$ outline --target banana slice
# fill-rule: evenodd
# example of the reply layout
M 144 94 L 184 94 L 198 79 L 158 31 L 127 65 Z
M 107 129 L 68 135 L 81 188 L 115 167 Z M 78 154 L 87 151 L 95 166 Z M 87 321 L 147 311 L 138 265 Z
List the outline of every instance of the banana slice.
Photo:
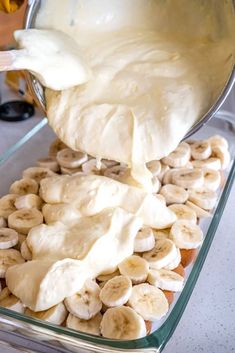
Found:
M 100 293 L 100 298 L 103 304 L 104 304 L 108 307 L 112 307 L 119 306 L 126 304 L 129 299 L 131 295 L 132 289 L 132 283 L 130 279 L 126 276 L 117 276 L 106 282 Z
M 113 160 L 103 159 L 101 161 L 105 166 L 106 168 L 105 169 L 107 168 L 111 168 L 115 166 L 119 165 L 119 162 Z
M 145 322 L 141 316 L 139 315 L 131 308 L 123 306 L 111 308 L 106 311 L 103 316 L 101 323 L 101 332 L 102 336 L 110 339 L 129 340 L 141 338 L 146 336 L 146 327 Z
M 179 168 L 183 167 L 189 162 L 191 154 L 191 150 L 189 145 L 185 142 L 183 142 L 179 144 L 177 148 L 166 157 L 163 158 L 162 161 L 165 164 L 173 168 Z
M 0 217 L 0 228 L 6 228 L 7 226 L 7 222 L 5 218 L 1 216 Z
M 23 208 L 26 209 L 37 208 L 35 209 L 41 210 L 43 202 L 41 198 L 37 195 L 33 194 L 29 194 L 21 196 L 20 196 L 16 199 L 15 204 L 16 209 L 18 209 L 18 210 Z
M 15 202 L 19 195 L 15 194 L 10 194 L 3 196 L 0 200 L 0 216 L 4 218 L 8 218 L 8 216 L 12 213 L 16 211 Z
M 219 158 L 210 157 L 209 159 L 203 160 L 198 160 L 192 161 L 192 164 L 194 168 L 205 169 L 210 169 L 217 170 L 217 171 L 221 170 L 221 162 Z
M 219 146 L 216 146 L 212 147 L 212 157 L 217 158 L 220 160 L 221 164 L 221 169 L 224 170 L 229 166 L 231 159 L 230 153 L 229 152 L 227 148 Z
M 163 268 L 173 261 L 176 258 L 177 254 L 177 249 L 174 243 L 169 239 L 160 239 L 156 241 L 156 244 L 154 248 L 150 251 L 143 254 L 143 258 L 147 260 L 150 264 L 150 268 L 159 269 Z
M 160 193 L 165 198 L 167 206 L 175 203 L 181 204 L 186 202 L 188 198 L 188 193 L 183 187 L 175 185 L 170 184 L 166 184 L 168 185 L 165 185 L 161 188 Z
M 153 231 L 150 227 L 144 227 L 146 228 L 142 228 L 137 234 L 134 244 L 134 252 L 144 252 L 149 251 L 153 249 L 155 245 L 155 239 Z
M 198 206 L 206 210 L 210 210 L 214 208 L 216 204 L 218 198 L 216 192 L 206 188 L 201 188 L 199 189 L 189 190 L 189 200 Z
M 62 167 L 60 168 L 61 170 L 61 174 L 64 175 L 71 175 L 80 174 L 78 173 L 84 174 L 81 169 L 81 167 L 70 169 L 72 168 L 66 168 Z
M 128 303 L 137 313 L 141 315 L 144 320 L 154 321 L 159 320 L 164 316 L 165 316 L 168 311 L 169 307 L 168 301 L 167 301 L 166 297 L 162 291 L 154 286 L 146 283 L 140 284 L 133 287 L 131 296 Z
M 118 268 L 115 268 L 111 273 L 107 273 L 101 274 L 97 277 L 97 280 L 101 282 L 106 282 L 111 279 L 115 277 L 120 275 L 120 272 Z
M 171 229 L 165 229 L 161 230 L 154 230 L 154 234 L 155 240 L 156 241 L 164 239 L 168 239 L 169 238 L 170 230 Z
M 26 239 L 25 241 L 23 241 L 20 248 L 21 256 L 27 261 L 31 261 L 32 259 L 32 253 L 28 246 Z
M 208 218 L 212 217 L 211 213 L 201 208 L 192 202 L 191 201 L 187 201 L 186 204 L 186 206 L 190 207 L 193 211 L 194 210 L 197 216 L 197 218 Z
M 174 173 L 175 172 L 180 170 L 180 168 L 171 168 L 173 169 L 169 169 L 168 172 L 167 170 L 163 177 L 162 183 L 164 184 L 162 185 L 171 184 L 172 184 L 172 176 Z
M 74 330 L 100 336 L 100 327 L 102 319 L 102 317 L 103 317 L 101 313 L 99 313 L 89 320 L 84 320 L 77 317 L 71 314 L 68 315 L 66 322 L 66 327 L 67 327 Z
M 49 156 L 52 157 L 56 157 L 58 152 L 68 147 L 59 139 L 57 139 L 50 145 L 49 150 Z
M 8 268 L 17 264 L 20 264 L 25 262 L 19 251 L 18 251 L 14 249 L 8 249 L 4 250 L 0 250 L 0 278 L 5 278 L 5 275 Z
M 35 209 L 27 209 L 23 208 L 12 213 L 8 218 L 8 224 L 9 228 L 15 229 L 18 232 L 27 235 L 30 229 L 34 227 L 43 223 L 43 216 L 41 212 L 39 210 Z
M 39 167 L 46 168 L 47 168 L 56 173 L 60 171 L 60 168 L 58 163 L 56 159 L 56 157 L 46 157 L 38 159 L 37 163 Z
M 27 236 L 23 234 L 19 233 L 17 233 L 18 235 L 18 242 L 14 247 L 14 249 L 18 250 L 19 251 L 20 251 L 22 243 L 26 240 Z
M 177 220 L 173 225 L 170 232 L 170 236 L 171 238 L 177 246 L 181 249 L 191 249 L 199 247 L 202 244 L 203 240 L 203 233 L 199 226 L 189 221 L 181 220 Z
M 212 151 L 211 146 L 209 142 L 205 140 L 201 141 L 198 141 L 192 144 L 191 147 L 191 154 L 193 159 L 196 160 L 203 160 L 208 159 L 211 155 Z
M 99 166 L 97 166 L 97 159 L 91 159 L 86 162 L 82 164 L 81 169 L 82 167 L 82 172 L 86 174 L 95 174 L 99 175 L 103 172 L 102 171 L 106 169 L 107 167 L 101 162 Z
M 162 167 L 161 166 L 161 162 L 157 160 L 153 160 L 153 161 L 148 162 L 146 165 L 148 169 L 149 169 L 153 176 L 158 176 L 161 172 Z
M 78 151 L 74 151 L 69 148 L 65 148 L 57 153 L 57 160 L 60 166 L 63 167 L 67 168 L 71 168 L 71 169 L 80 167 L 83 163 L 87 162 L 88 158 L 87 154 Z
M 178 186 L 180 186 L 186 189 L 191 188 L 191 189 L 196 188 L 202 187 L 204 183 L 204 179 L 203 172 L 201 169 L 191 169 L 183 168 L 174 172 L 172 175 L 172 183 Z
M 196 258 L 198 252 L 197 249 L 180 249 L 181 255 L 181 263 L 184 268 L 190 265 Z
M 154 176 L 152 179 L 152 193 L 158 193 L 161 187 L 161 184 L 157 176 Z
M 63 303 L 60 303 L 47 310 L 39 312 L 35 312 L 31 310 L 28 308 L 27 307 L 24 314 L 39 320 L 43 320 L 51 323 L 56 325 L 60 325 L 66 320 L 68 313 Z
M 120 180 L 120 178 L 124 176 L 126 172 L 127 168 L 120 165 L 118 165 L 113 167 L 105 169 L 103 175 L 104 173 L 104 176 L 108 177 L 115 180 Z
M 102 307 L 102 303 L 99 297 L 100 293 L 100 288 L 97 283 L 91 280 L 87 280 L 84 286 L 80 292 L 72 296 L 65 299 L 65 304 L 69 312 L 74 315 L 84 320 L 88 320 L 95 316 L 100 311 Z
M 211 169 L 205 169 L 203 170 L 204 176 L 204 187 L 211 190 L 216 191 L 218 190 L 221 184 L 221 173 L 218 171 Z
M 31 167 L 23 171 L 23 178 L 25 179 L 29 179 L 27 178 L 33 179 L 38 183 L 40 183 L 41 180 L 45 178 L 51 177 L 57 175 L 53 171 L 48 168 L 36 167 Z
M 148 280 L 149 283 L 163 290 L 166 290 L 176 292 L 182 291 L 184 283 L 184 278 L 178 274 L 170 270 L 164 269 L 162 269 L 158 270 L 154 269 L 149 271 Z
M 208 140 L 208 141 L 213 149 L 213 147 L 215 147 L 219 146 L 220 147 L 228 149 L 229 146 L 227 140 L 223 137 L 219 135 L 215 135 L 211 137 Z
M 122 275 L 125 276 L 129 277 L 131 281 L 135 284 L 141 283 L 146 281 L 148 275 L 149 269 L 149 265 L 147 261 L 139 256 L 135 255 L 133 255 L 127 258 L 118 265 L 119 270 Z
M 172 260 L 166 267 L 165 265 L 165 269 L 172 270 L 173 270 L 179 266 L 181 262 L 181 253 L 178 247 L 177 249 L 177 255 L 174 260 Z
M 161 183 L 163 180 L 163 178 L 166 173 L 166 172 L 170 170 L 170 167 L 167 165 L 161 162 L 161 171 L 159 175 L 158 176 L 158 177 Z
M 16 297 L 12 294 L 10 292 L 8 288 L 6 286 L 1 293 L 0 304 L 0 306 L 14 311 L 19 313 L 23 314 L 25 309 L 21 301 Z
M 73 222 L 75 220 L 81 217 L 80 213 L 77 210 L 73 205 L 67 204 L 56 204 L 52 205 L 48 204 L 45 204 L 42 209 L 42 213 L 44 217 L 46 225 L 47 224 L 51 224 L 59 221 L 60 222 L 64 223 L 64 224 Z
M 38 192 L 39 187 L 37 182 L 33 179 L 29 178 L 23 178 L 25 179 L 18 180 L 13 183 L 10 187 L 10 190 L 9 190 L 11 194 L 25 195 L 28 194 L 37 194 Z
M 183 204 L 173 204 L 168 207 L 176 214 L 178 220 L 187 220 L 192 222 L 196 224 L 197 222 L 197 217 L 196 212 L 189 207 Z
M 18 233 L 12 229 L 6 228 L 0 228 L 0 248 L 1 250 L 8 249 L 15 246 L 18 242 Z

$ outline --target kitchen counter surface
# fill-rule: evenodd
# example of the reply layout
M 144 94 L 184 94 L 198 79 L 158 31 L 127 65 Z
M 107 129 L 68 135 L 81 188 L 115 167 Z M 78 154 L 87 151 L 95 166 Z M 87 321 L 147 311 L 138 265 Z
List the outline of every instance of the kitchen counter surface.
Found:
M 235 222 L 234 218 L 235 202 L 235 183 L 234 185 L 223 216 L 218 229 L 213 243 L 193 293 L 179 324 L 163 353 L 197 353 L 201 352 L 212 353 L 229 353 L 235 351 L 235 276 L 234 272 L 235 266 Z M 38 117 L 35 117 L 22 123 L 7 123 L 0 121 L 0 153 L 6 150 L 10 145 L 21 137 L 34 126 Z M 235 112 L 235 89 L 230 96 L 223 108 Z M 13 97 L 2 85 L 2 100 L 4 101 Z M 1 346 L 0 353 L 11 353 L 20 351 Z

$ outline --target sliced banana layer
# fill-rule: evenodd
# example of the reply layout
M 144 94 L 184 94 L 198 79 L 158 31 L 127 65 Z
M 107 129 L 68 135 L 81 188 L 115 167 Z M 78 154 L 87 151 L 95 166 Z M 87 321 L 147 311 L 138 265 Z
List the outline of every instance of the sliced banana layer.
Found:
M 204 178 L 203 173 L 201 169 L 189 169 L 185 168 L 184 170 L 183 168 L 174 172 L 172 175 L 172 183 L 176 185 L 180 186 L 186 189 L 192 189 L 202 187 L 204 183 Z
M 8 218 L 8 226 L 13 229 L 23 234 L 28 234 L 31 228 L 32 228 L 43 223 L 43 216 L 41 212 L 39 210 L 35 209 L 24 209 L 26 208 L 15 211 Z
M 125 175 L 127 168 L 122 166 L 123 165 L 115 165 L 117 166 L 108 167 L 108 168 L 104 170 L 104 176 L 105 176 L 112 179 L 119 181 L 122 176 Z
M 24 260 L 19 251 L 18 251 L 14 249 L 8 249 L 4 250 L 0 250 L 0 278 L 5 278 L 6 273 L 7 269 L 14 265 L 24 263 Z
M 219 146 L 213 146 L 212 149 L 212 156 L 219 159 L 221 163 L 221 169 L 224 170 L 229 166 L 231 159 L 231 158 L 230 154 L 227 148 Z
M 188 193 L 183 187 L 175 185 L 169 184 L 167 184 L 162 187 L 160 191 L 160 194 L 163 195 L 166 201 L 166 204 L 169 205 L 176 203 L 180 204 L 186 202 L 188 198 Z
M 102 315 L 103 314 L 99 313 L 89 320 L 84 320 L 79 318 L 75 316 L 70 313 L 67 318 L 66 323 L 66 327 L 67 327 L 74 330 L 100 336 L 100 328 L 102 319 Z
M 168 239 L 169 237 L 170 232 L 170 228 L 168 229 L 158 230 L 154 230 L 154 234 L 155 240 L 156 241 L 164 239 Z
M 0 228 L 6 228 L 7 226 L 7 222 L 5 218 L 1 216 L 0 217 Z
M 98 281 L 102 282 L 106 282 L 115 277 L 120 275 L 120 272 L 118 268 L 117 267 L 114 269 L 115 270 L 109 273 L 100 274 L 97 278 Z
M 174 260 L 172 260 L 166 267 L 165 265 L 165 269 L 172 270 L 173 270 L 178 267 L 181 261 L 181 254 L 179 248 L 177 248 L 177 255 Z
M 25 316 L 26 315 L 33 317 L 37 319 L 42 320 L 49 322 L 53 324 L 60 325 L 64 322 L 68 314 L 64 304 L 62 303 L 60 303 L 55 306 L 47 310 L 39 312 L 35 312 L 31 310 L 28 308 L 26 308 L 25 312 Z
M 39 187 L 37 182 L 33 179 L 29 178 L 23 178 L 25 179 L 18 180 L 13 183 L 10 187 L 10 190 L 9 190 L 11 194 L 25 195 L 28 194 L 37 194 L 38 192 Z
M 192 144 L 191 145 L 191 154 L 193 159 L 196 160 L 203 160 L 208 159 L 211 155 L 212 151 L 210 143 L 208 141 L 204 140 L 205 141 L 198 141 Z
M 152 269 L 149 273 L 148 278 L 148 282 L 153 285 L 163 290 L 166 290 L 175 292 L 182 291 L 184 283 L 184 278 L 178 274 L 170 270 L 164 269 L 159 270 Z
M 208 140 L 209 144 L 210 142 L 211 148 L 219 146 L 220 147 L 228 149 L 228 143 L 226 139 L 222 136 L 218 135 L 215 135 L 211 137 Z
M 99 175 L 100 174 L 107 168 L 105 164 L 101 162 L 98 166 L 97 160 L 93 158 L 82 164 L 81 168 L 83 173 L 88 174 L 95 174 Z
M 146 165 L 148 169 L 149 169 L 153 176 L 159 176 L 161 172 L 162 168 L 161 162 L 157 160 L 153 160 L 153 161 L 148 162 Z
M 194 168 L 203 169 L 210 169 L 217 170 L 217 171 L 221 170 L 221 162 L 219 158 L 211 157 L 209 159 L 203 160 L 198 160 L 192 161 L 192 164 Z M 198 185 L 197 187 L 199 187 Z
M 105 283 L 104 287 L 101 290 L 100 294 L 100 298 L 103 304 L 104 304 L 108 307 L 112 307 L 119 306 L 126 304 L 129 299 L 131 295 L 132 289 L 132 284 L 130 279 L 126 276 L 116 276 Z
M 55 157 L 46 157 L 38 159 L 37 163 L 39 167 L 46 168 L 47 168 L 56 173 L 60 171 L 60 167 Z
M 163 292 L 159 289 L 154 286 L 144 283 L 146 284 L 140 284 L 133 287 L 131 296 L 128 303 L 136 312 L 142 316 L 144 320 L 152 321 L 159 320 L 164 316 L 165 316 L 168 311 L 169 307 L 168 302 Z
M 186 203 L 186 207 L 187 206 L 193 210 L 196 214 L 198 218 L 208 218 L 212 217 L 212 214 L 209 212 L 196 205 L 196 204 L 190 201 L 187 201 Z
M 56 157 L 58 162 L 61 167 L 70 168 L 72 168 L 71 169 L 80 167 L 83 163 L 87 162 L 88 158 L 87 154 L 86 154 L 82 152 L 74 151 L 69 148 L 67 148 L 58 152 Z
M 118 265 L 119 270 L 122 275 L 125 276 L 129 277 L 133 284 L 141 283 L 146 281 L 149 270 L 149 263 L 144 259 L 139 256 L 133 255 L 127 258 Z
M 143 258 L 147 260 L 150 264 L 150 268 L 159 269 L 163 268 L 173 261 L 176 258 L 177 254 L 177 249 L 174 243 L 169 239 L 160 239 L 156 241 L 156 244 L 154 248 L 150 251 L 143 254 Z
M 203 235 L 202 231 L 198 225 L 191 223 L 193 222 L 182 220 L 180 220 L 175 222 L 171 229 L 170 234 L 171 239 L 172 239 L 177 246 L 181 249 L 191 249 L 199 247 L 202 244 L 203 240 Z
M 201 189 L 189 190 L 189 200 L 198 206 L 206 210 L 212 210 L 215 206 L 218 198 L 216 192 L 206 188 L 199 188 Z
M 56 204 L 52 205 L 48 204 L 45 204 L 42 209 L 42 213 L 44 217 L 46 225 L 47 224 L 52 224 L 56 222 L 61 222 L 65 224 L 70 223 L 76 220 L 81 217 L 80 213 L 77 210 L 73 205 L 65 204 Z
M 15 205 L 16 209 L 28 209 L 35 208 L 39 210 L 41 210 L 43 202 L 41 198 L 37 195 L 33 194 L 26 194 L 28 195 L 19 196 L 16 200 Z
M 27 244 L 27 241 L 26 240 L 22 242 L 20 249 L 21 254 L 23 258 L 27 261 L 31 261 L 32 259 L 32 253 Z
M 197 220 L 197 215 L 195 211 L 191 208 L 186 205 L 182 204 L 173 204 L 168 207 L 176 214 L 178 220 L 187 220 L 192 222 L 196 224 Z
M 25 309 L 22 303 L 18 298 L 11 294 L 8 288 L 6 287 L 2 290 L 1 295 L 0 302 L 0 306 L 17 312 L 23 314 Z
M 57 175 L 53 171 L 48 168 L 36 167 L 31 167 L 23 171 L 23 178 L 25 179 L 29 179 L 27 178 L 33 179 L 38 183 L 40 183 L 41 180 L 45 178 L 51 177 Z
M 213 191 L 217 191 L 219 188 L 221 184 L 221 174 L 219 171 L 211 169 L 205 169 L 203 170 L 204 174 L 204 187 Z
M 155 239 L 153 231 L 150 227 L 144 227 L 146 228 L 142 228 L 137 234 L 134 244 L 134 252 L 144 252 L 149 251 L 153 249 L 155 245 Z
M 65 304 L 69 312 L 75 316 L 79 318 L 84 320 L 88 320 L 95 316 L 100 311 L 102 307 L 102 303 L 100 299 L 100 287 L 95 282 L 91 280 L 87 280 L 84 285 L 80 292 L 72 296 L 65 299 Z
M 112 339 L 127 340 L 131 340 L 141 338 L 146 336 L 146 326 L 144 320 L 141 316 L 136 313 L 136 311 L 131 308 L 123 306 L 111 308 L 106 311 L 103 316 L 101 323 L 101 332 L 102 336 L 108 338 Z
M 173 168 L 179 168 L 183 167 L 189 162 L 191 154 L 191 150 L 189 145 L 185 142 L 181 142 L 176 149 L 166 157 L 162 159 L 163 163 Z
M 15 246 L 18 242 L 18 233 L 12 229 L 6 228 L 0 228 L 0 249 L 8 249 Z
M 57 139 L 54 140 L 51 144 L 49 148 L 49 156 L 52 157 L 56 157 L 58 152 L 66 148 L 67 148 L 67 144 L 66 146 L 61 140 L 57 138 Z
M 4 218 L 8 218 L 9 215 L 15 211 L 16 211 L 15 202 L 19 195 L 13 194 L 9 194 L 4 196 L 0 199 L 0 216 Z
M 61 174 L 64 175 L 71 175 L 84 174 L 81 169 L 81 167 L 75 168 L 69 168 L 61 167 L 60 170 L 61 170 Z

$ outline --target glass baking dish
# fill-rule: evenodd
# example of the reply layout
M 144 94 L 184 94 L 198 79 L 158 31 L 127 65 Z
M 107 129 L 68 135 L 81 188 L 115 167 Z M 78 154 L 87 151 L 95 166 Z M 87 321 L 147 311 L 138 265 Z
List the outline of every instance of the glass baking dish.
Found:
M 182 315 L 193 290 L 205 260 L 224 210 L 235 176 L 235 115 L 224 111 L 221 111 L 204 127 L 191 138 L 200 139 L 217 134 L 223 135 L 229 142 L 232 159 L 230 166 L 224 175 L 226 179 L 223 188 L 220 192 L 218 204 L 211 218 L 204 220 L 201 224 L 205 236 L 203 244 L 193 265 L 188 268 L 186 272 L 186 282 L 183 291 L 175 296 L 174 302 L 167 316 L 156 325 L 150 335 L 138 340 L 126 341 L 122 341 L 112 340 L 86 334 L 71 330 L 28 317 L 0 307 L 0 341 L 4 342 L 18 348 L 21 352 L 59 353 L 66 352 L 88 353 L 97 352 L 130 352 L 134 353 L 143 352 L 150 353 L 161 352 L 167 343 L 174 331 Z M 55 135 L 47 124 L 47 120 L 44 118 L 20 140 L 0 156 L 0 196 L 6 194 L 11 183 L 21 176 L 22 171 L 27 167 L 35 165 L 38 158 L 47 155 L 49 145 L 55 137 Z

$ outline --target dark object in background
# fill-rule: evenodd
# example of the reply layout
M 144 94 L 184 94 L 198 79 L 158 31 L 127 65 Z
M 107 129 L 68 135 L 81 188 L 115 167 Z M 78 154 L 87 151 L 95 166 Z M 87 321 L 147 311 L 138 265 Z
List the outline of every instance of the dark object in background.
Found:
M 34 114 L 35 110 L 33 105 L 24 101 L 10 101 L 4 103 L 0 105 L 0 120 L 2 120 L 10 122 L 16 122 L 25 120 L 31 118 Z

